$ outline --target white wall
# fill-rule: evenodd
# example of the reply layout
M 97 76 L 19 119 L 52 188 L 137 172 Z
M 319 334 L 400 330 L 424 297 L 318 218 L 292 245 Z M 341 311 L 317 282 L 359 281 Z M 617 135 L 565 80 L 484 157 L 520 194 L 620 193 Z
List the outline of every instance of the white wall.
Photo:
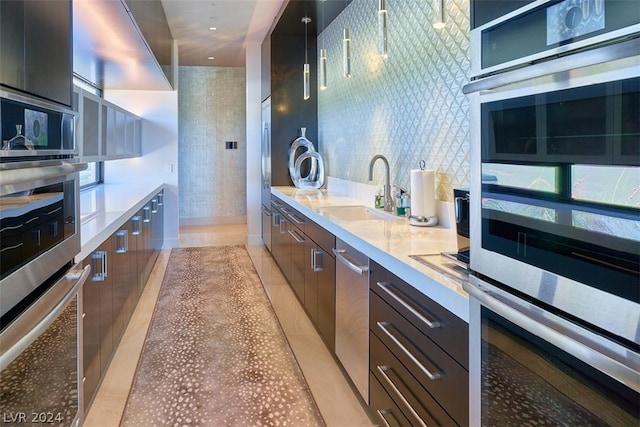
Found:
M 165 192 L 165 220 L 164 229 L 165 247 L 178 247 L 178 241 L 178 123 L 178 104 L 177 91 L 105 91 L 104 98 L 143 118 L 142 137 L 142 157 L 131 159 L 118 160 L 105 162 L 105 183 L 164 183 L 168 186 Z
M 246 43 L 246 134 L 247 148 L 246 152 L 247 212 L 247 231 L 249 244 L 262 244 L 261 231 L 261 126 L 261 42 L 256 42 Z

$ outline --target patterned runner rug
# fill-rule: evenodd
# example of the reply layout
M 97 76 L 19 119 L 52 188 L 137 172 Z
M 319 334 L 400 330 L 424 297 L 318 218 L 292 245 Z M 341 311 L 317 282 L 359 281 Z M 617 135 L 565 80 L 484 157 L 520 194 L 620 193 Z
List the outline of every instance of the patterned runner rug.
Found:
M 121 422 L 122 427 L 157 426 L 325 426 L 278 322 L 250 258 L 244 246 L 172 249 L 169 261 L 129 398 Z

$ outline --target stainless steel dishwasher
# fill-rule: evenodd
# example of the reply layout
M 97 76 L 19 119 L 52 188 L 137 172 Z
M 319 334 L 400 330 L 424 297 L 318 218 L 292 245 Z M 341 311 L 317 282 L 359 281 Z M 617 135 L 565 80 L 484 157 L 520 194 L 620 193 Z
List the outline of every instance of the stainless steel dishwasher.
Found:
M 365 255 L 351 247 L 336 237 L 336 246 L 333 250 L 337 260 L 336 267 L 336 316 L 335 351 L 338 358 L 365 401 L 369 403 L 369 285 L 368 281 L 369 273 L 369 260 Z

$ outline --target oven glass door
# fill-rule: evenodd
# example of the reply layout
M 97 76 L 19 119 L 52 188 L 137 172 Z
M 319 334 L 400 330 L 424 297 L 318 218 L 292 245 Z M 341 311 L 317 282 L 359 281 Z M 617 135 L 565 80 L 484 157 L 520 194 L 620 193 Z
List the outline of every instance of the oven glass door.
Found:
M 534 303 L 525 301 L 507 292 L 474 278 L 471 285 L 464 286 L 471 296 L 470 337 L 471 361 L 470 376 L 472 419 L 481 419 L 482 425 L 492 426 L 515 425 L 627 426 L 640 424 L 640 382 L 638 344 L 623 344 L 599 336 L 577 324 L 552 314 Z
M 82 412 L 81 355 L 79 341 L 81 334 L 81 321 L 80 323 L 82 286 L 90 273 L 90 267 L 83 270 L 74 270 L 68 273 L 16 320 L 0 334 L 0 416 L 6 425 L 44 425 L 77 426 Z
M 640 141 L 640 77 L 492 101 L 481 104 L 482 248 L 596 288 L 634 302 L 640 301 Z
M 588 365 L 512 323 L 484 306 L 481 311 L 482 327 L 482 367 L 481 376 L 482 424 L 491 426 L 508 425 L 581 425 L 598 426 L 612 425 L 627 426 L 640 424 L 638 393 L 603 375 Z

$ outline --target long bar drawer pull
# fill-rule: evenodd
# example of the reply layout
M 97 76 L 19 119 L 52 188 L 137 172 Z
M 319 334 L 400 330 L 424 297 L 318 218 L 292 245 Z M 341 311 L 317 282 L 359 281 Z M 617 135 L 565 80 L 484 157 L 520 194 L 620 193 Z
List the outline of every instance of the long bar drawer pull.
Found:
M 359 275 L 363 275 L 369 270 L 368 266 L 359 266 L 353 263 L 343 255 L 346 253 L 346 249 L 340 249 L 332 248 L 332 250 L 337 259 L 339 260 L 350 269 Z
M 441 379 L 445 376 L 440 372 L 432 372 L 427 369 L 394 335 L 387 329 L 387 326 L 392 325 L 388 322 L 377 322 L 377 326 L 384 332 L 386 336 L 388 336 L 411 361 L 431 380 Z
M 305 243 L 305 240 L 299 236 L 298 236 L 297 232 L 296 232 L 292 230 L 288 230 L 288 232 L 297 243 Z
M 388 295 L 398 302 L 420 320 L 424 323 L 431 329 L 443 327 L 439 320 L 430 320 L 409 305 L 402 299 L 388 288 L 392 284 L 388 282 L 377 282 L 378 287 L 384 291 Z
M 401 427 L 401 425 L 393 415 L 392 411 L 391 411 L 387 409 L 382 409 L 384 410 L 377 410 L 377 413 L 384 424 L 385 427 Z M 393 422 L 389 422 L 387 418 L 388 415 L 391 419 L 392 417 Z
M 391 367 L 387 366 L 379 366 L 378 364 L 377 369 L 382 376 L 385 381 L 397 396 L 403 404 L 409 411 L 416 421 L 418 421 L 419 425 L 423 427 L 427 427 L 427 424 L 423 421 L 393 382 L 389 377 L 386 372 L 387 370 L 391 370 Z

